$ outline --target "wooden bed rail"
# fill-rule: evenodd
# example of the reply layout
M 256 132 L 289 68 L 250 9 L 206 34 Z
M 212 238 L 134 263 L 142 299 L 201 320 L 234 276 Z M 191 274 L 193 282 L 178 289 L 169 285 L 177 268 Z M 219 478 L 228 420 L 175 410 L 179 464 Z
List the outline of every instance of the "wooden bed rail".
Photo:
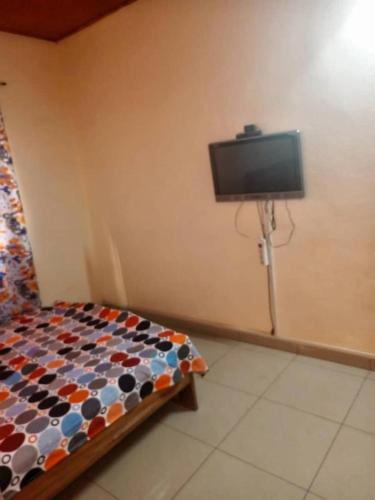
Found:
M 130 412 L 120 418 L 85 444 L 48 471 L 37 477 L 14 497 L 17 500 L 50 500 L 86 471 L 91 466 L 106 454 L 136 428 L 159 409 L 172 399 L 185 408 L 196 411 L 198 407 L 193 374 L 188 374 L 177 385 L 159 392 L 155 392 L 149 396 Z

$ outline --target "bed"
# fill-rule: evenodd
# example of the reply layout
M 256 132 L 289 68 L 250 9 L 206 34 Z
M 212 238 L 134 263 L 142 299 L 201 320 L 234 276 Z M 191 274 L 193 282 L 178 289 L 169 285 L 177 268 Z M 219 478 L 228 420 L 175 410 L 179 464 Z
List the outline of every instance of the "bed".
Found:
M 203 374 L 208 370 L 205 362 L 187 335 L 170 330 L 128 311 L 115 309 L 89 303 L 74 303 L 58 302 L 54 306 L 22 315 L 0 327 L 0 490 L 5 499 L 51 498 L 64 488 L 172 397 L 189 409 L 197 409 L 193 373 Z

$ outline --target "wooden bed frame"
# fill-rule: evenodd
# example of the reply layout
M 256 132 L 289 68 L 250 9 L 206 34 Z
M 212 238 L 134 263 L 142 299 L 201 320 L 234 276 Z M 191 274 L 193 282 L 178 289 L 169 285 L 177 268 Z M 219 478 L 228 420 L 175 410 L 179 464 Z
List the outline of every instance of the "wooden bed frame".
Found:
M 198 410 L 198 405 L 193 374 L 189 373 L 177 385 L 159 392 L 155 392 L 149 396 L 130 412 L 120 418 L 85 444 L 48 471 L 40 475 L 24 488 L 15 496 L 15 500 L 45 500 L 53 498 L 114 447 L 126 436 L 134 430 L 150 416 L 172 399 L 185 408 L 192 410 Z

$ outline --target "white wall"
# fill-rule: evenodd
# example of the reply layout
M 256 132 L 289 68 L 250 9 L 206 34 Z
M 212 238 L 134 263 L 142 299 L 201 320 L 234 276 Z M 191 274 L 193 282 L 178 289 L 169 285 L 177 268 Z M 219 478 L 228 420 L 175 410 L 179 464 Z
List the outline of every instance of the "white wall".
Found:
M 43 297 L 46 302 L 58 297 L 85 298 L 89 296 L 87 270 L 94 298 L 191 318 L 245 330 L 269 330 L 266 275 L 258 260 L 256 241 L 260 233 L 254 204 L 246 204 L 240 218 L 241 229 L 250 233 L 249 240 L 237 236 L 233 224 L 236 204 L 215 204 L 207 148 L 209 142 L 231 137 L 246 123 L 255 122 L 267 132 L 301 128 L 307 190 L 306 199 L 289 202 L 298 229 L 290 246 L 275 251 L 279 326 L 281 335 L 374 352 L 375 294 L 374 236 L 375 196 L 373 132 L 375 123 L 375 63 L 371 12 L 355 10 L 355 4 L 371 7 L 370 3 L 347 0 L 140 0 L 56 45 L 0 34 L 0 78 L 10 81 L 0 96 L 13 149 Z M 277 213 L 280 229 L 275 241 L 282 241 L 289 232 L 284 210 L 278 203 Z M 85 194 L 79 189 L 82 175 Z M 84 208 L 87 203 L 90 225 Z
M 0 105 L 3 112 L 11 146 L 35 262 L 37 275 L 43 303 L 48 304 L 56 299 L 79 300 L 88 300 L 91 296 L 89 288 L 85 257 L 86 224 L 76 157 L 73 147 L 73 134 L 69 128 L 62 102 L 59 75 L 59 64 L 56 44 L 34 40 L 30 38 L 0 33 L 0 80 L 6 80 L 9 85 L 0 88 Z
M 232 137 L 245 123 L 256 122 L 266 133 L 297 128 L 302 129 L 307 193 L 305 200 L 289 202 L 298 228 L 292 244 L 275 252 L 279 325 L 281 335 L 375 352 L 374 177 L 375 74 L 370 45 L 363 40 L 364 34 L 371 37 L 372 29 L 367 23 L 368 32 L 353 25 L 355 0 L 348 0 L 140 0 L 59 44 L 65 78 L 66 102 L 74 114 L 75 134 L 84 162 L 84 174 L 97 250 L 92 266 L 97 298 L 120 303 L 124 281 L 129 304 L 242 329 L 269 330 L 265 271 L 258 263 L 256 241 L 259 231 L 254 204 L 247 205 L 241 217 L 241 227 L 252 236 L 247 240 L 238 236 L 232 227 L 236 204 L 215 204 L 207 148 L 209 142 Z M 288 232 L 284 210 L 276 204 L 280 227 L 276 240 L 281 242 Z M 363 19 L 371 17 L 365 10 Z

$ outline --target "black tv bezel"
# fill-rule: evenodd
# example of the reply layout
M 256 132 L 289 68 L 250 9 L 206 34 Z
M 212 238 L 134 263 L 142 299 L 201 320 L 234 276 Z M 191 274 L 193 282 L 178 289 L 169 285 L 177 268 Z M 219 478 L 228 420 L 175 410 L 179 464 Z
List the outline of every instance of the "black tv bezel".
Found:
M 305 194 L 302 157 L 301 136 L 299 129 L 285 132 L 262 135 L 247 138 L 224 141 L 209 144 L 209 149 L 216 201 L 233 201 L 260 200 L 283 199 L 294 199 L 303 198 Z M 240 194 L 219 194 L 219 185 L 217 171 L 217 166 L 215 160 L 215 148 L 239 144 L 240 143 L 247 143 L 257 141 L 265 141 L 279 137 L 284 137 L 286 136 L 291 136 L 295 142 L 296 157 L 298 166 L 298 173 L 300 180 L 301 189 L 296 191 L 250 193 Z

